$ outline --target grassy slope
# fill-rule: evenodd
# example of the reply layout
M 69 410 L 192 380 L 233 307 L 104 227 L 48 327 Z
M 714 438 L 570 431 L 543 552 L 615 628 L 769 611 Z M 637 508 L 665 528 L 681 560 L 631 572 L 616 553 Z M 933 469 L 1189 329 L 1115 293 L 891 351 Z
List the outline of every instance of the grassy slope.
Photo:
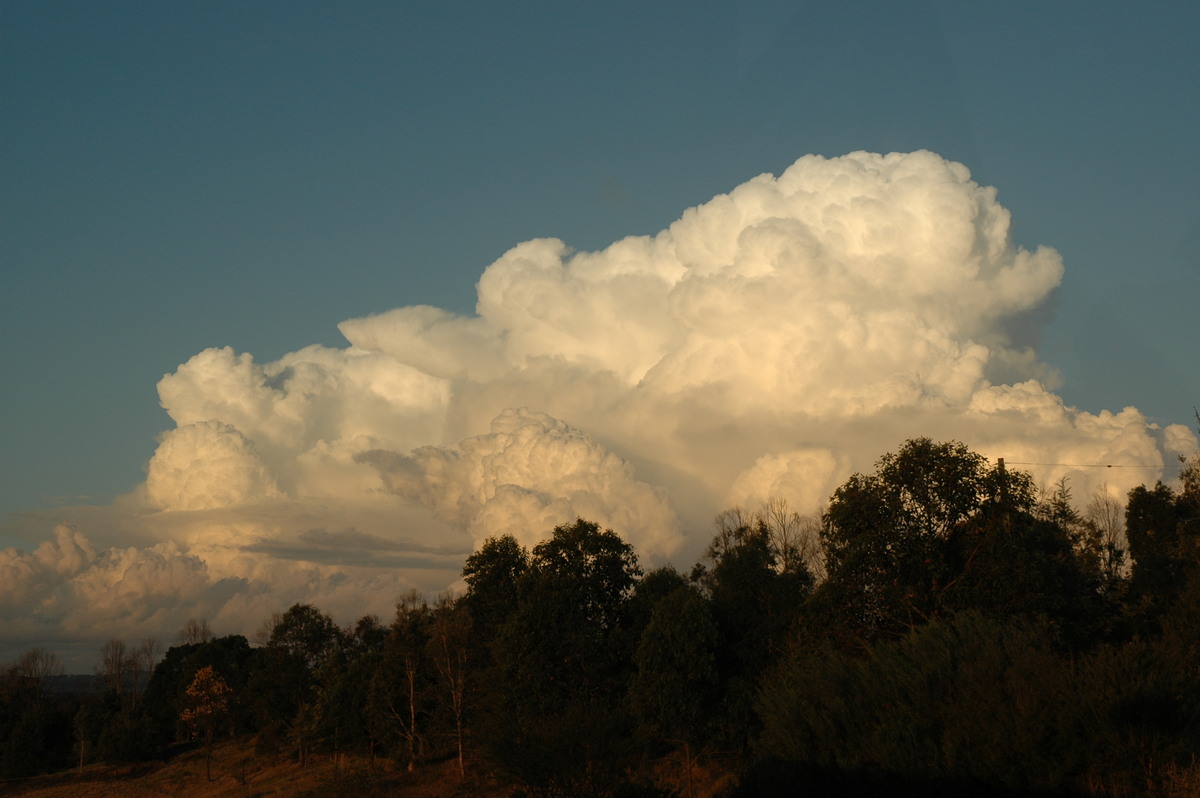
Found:
M 81 776 L 76 770 L 0 785 L 0 795 L 37 796 L 41 798 L 134 798 L 168 796 L 210 798 L 268 796 L 330 796 L 353 795 L 357 798 L 376 796 L 409 796 L 413 798 L 452 796 L 508 796 L 513 788 L 486 778 L 460 779 L 455 761 L 428 764 L 409 774 L 389 760 L 377 759 L 373 770 L 362 757 L 342 757 L 338 763 L 328 756 L 318 756 L 303 770 L 293 762 L 253 756 L 253 740 L 249 738 L 219 742 L 214 750 L 211 782 L 206 778 L 204 749 L 188 751 L 167 761 L 120 767 L 96 765 L 86 766 Z

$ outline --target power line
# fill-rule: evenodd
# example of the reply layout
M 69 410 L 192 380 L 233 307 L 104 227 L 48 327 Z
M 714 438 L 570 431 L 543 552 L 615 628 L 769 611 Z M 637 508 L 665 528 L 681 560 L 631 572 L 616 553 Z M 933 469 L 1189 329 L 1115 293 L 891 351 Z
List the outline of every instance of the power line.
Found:
M 1175 468 L 1180 469 L 1185 467 L 1184 463 L 1176 464 L 1076 464 L 1054 463 L 1014 462 L 1004 460 L 1006 465 L 1034 466 L 1057 467 L 1084 468 L 1129 468 L 1158 469 Z

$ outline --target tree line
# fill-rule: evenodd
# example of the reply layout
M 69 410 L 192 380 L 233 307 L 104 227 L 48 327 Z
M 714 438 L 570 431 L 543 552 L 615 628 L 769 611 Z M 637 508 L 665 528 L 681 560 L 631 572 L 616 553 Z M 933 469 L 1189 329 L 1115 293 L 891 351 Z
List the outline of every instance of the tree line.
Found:
M 1028 474 L 992 464 L 960 443 L 913 439 L 837 489 L 819 518 L 803 518 L 776 501 L 756 512 L 725 511 L 702 561 L 684 573 L 668 566 L 644 572 L 632 547 L 612 531 L 580 518 L 528 550 L 510 535 L 489 539 L 465 561 L 463 595 L 403 595 L 387 622 L 369 615 L 342 629 L 316 607 L 300 603 L 266 621 L 260 646 L 239 635 L 219 637 L 195 620 L 158 662 L 152 640 L 132 651 L 111 642 L 105 652 L 106 688 L 98 696 L 48 692 L 53 656 L 36 649 L 6 669 L 0 684 L 0 773 L 7 778 L 97 761 L 125 762 L 164 757 L 183 741 L 210 747 L 219 735 L 253 735 L 255 757 L 289 757 L 298 764 L 347 753 L 411 770 L 451 761 L 465 783 L 494 772 L 529 796 L 778 794 L 1195 795 L 1200 787 L 1200 459 L 1185 465 L 1178 490 L 1163 484 L 1134 488 L 1123 508 L 1100 494 L 1080 514 L 1065 482 L 1039 492 Z

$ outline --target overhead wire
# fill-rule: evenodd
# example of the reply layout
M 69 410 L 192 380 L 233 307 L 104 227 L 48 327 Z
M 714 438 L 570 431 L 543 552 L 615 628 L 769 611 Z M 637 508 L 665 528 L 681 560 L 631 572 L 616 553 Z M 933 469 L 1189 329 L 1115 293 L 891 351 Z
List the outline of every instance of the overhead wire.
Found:
M 1055 463 L 1015 462 L 1004 459 L 1006 465 L 1034 466 L 1057 467 L 1084 468 L 1141 468 L 1145 469 L 1162 468 L 1183 468 L 1187 465 L 1183 463 L 1173 464 L 1166 463 L 1156 464 L 1077 464 Z

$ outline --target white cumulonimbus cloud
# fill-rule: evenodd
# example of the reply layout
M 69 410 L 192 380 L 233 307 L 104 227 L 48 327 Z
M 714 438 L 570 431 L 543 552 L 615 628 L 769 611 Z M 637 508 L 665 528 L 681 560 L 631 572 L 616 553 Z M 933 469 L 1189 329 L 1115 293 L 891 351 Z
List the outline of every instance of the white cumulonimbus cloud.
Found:
M 510 533 L 531 544 L 578 516 L 610 526 L 650 558 L 695 558 L 709 538 L 711 517 L 725 506 L 783 498 L 801 512 L 815 512 L 836 486 L 912 436 L 960 439 L 984 455 L 1027 464 L 1043 485 L 1067 476 L 1078 498 L 1100 487 L 1119 497 L 1133 485 L 1160 478 L 1164 461 L 1196 450 L 1196 438 L 1181 424 L 1159 429 L 1134 408 L 1091 414 L 1067 406 L 1053 393 L 1059 377 L 1031 348 L 1038 313 L 1064 275 L 1057 251 L 1016 247 L 995 189 L 974 184 L 966 168 L 929 152 L 882 155 L 859 152 L 833 159 L 806 155 L 778 176 L 761 175 L 693 209 L 655 236 L 628 237 L 598 252 L 575 252 L 558 239 L 519 243 L 482 272 L 473 317 L 419 305 L 342 323 L 348 348 L 309 346 L 267 364 L 227 348 L 201 351 L 159 382 L 160 400 L 177 427 L 162 435 L 143 484 L 124 504 L 161 543 L 98 553 L 81 531 L 64 528 L 32 554 L 5 551 L 0 606 L 8 616 L 42 601 L 27 630 L 81 627 L 103 616 L 161 626 L 200 612 L 229 621 L 296 596 L 329 609 L 387 606 L 402 588 L 448 586 L 466 554 L 488 536 Z M 1113 471 L 1079 468 L 1092 462 L 1136 466 Z

